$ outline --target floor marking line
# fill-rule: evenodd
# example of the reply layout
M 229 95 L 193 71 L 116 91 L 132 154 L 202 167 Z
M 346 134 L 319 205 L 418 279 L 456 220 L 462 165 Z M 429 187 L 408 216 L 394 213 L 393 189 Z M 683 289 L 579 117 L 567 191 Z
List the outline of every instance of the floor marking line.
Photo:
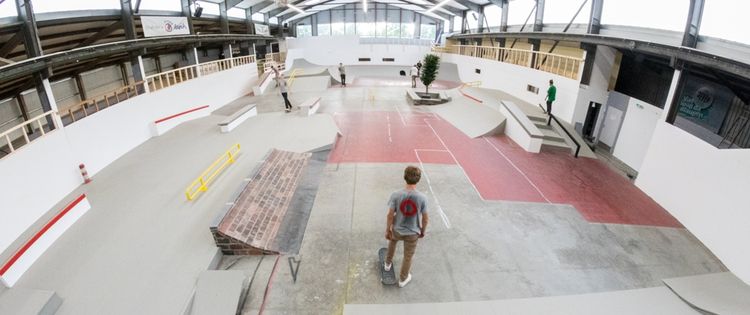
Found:
M 462 165 L 459 162 L 455 156 L 442 139 L 436 131 L 431 125 L 427 119 L 423 119 L 427 125 L 432 131 L 433 133 L 438 139 L 446 150 L 451 156 L 456 164 L 461 169 L 468 181 L 474 189 L 477 194 L 482 201 L 486 201 L 484 197 L 482 196 L 480 192 L 471 179 L 471 178 L 466 172 Z
M 446 228 L 450 229 L 451 225 L 450 221 L 445 213 L 442 208 L 440 204 L 436 194 L 433 189 L 430 179 L 422 161 L 419 156 L 418 149 L 414 149 L 414 152 L 420 164 L 420 168 L 421 168 L 425 176 L 426 182 L 427 180 L 428 187 L 434 200 L 440 216 Z
M 391 127 L 390 118 L 390 114 L 387 114 L 387 118 L 388 136 L 389 142 L 391 142 L 392 144 Z
M 485 137 L 481 137 L 492 147 L 518 171 L 527 181 L 531 186 L 535 188 L 540 195 L 548 202 L 546 203 L 552 203 L 544 194 L 528 177 L 524 172 L 503 153 L 493 144 Z

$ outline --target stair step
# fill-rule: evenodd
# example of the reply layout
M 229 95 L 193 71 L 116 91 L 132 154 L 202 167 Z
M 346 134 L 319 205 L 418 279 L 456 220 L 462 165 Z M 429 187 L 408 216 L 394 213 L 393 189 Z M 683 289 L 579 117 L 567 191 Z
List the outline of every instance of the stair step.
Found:
M 546 139 L 543 139 L 542 145 L 566 148 L 571 148 L 566 142 L 562 141 L 558 141 Z
M 526 116 L 531 120 L 535 122 L 544 122 L 546 125 L 546 122 L 548 118 L 544 116 L 540 116 L 528 115 Z
M 540 129 L 540 130 L 544 136 L 544 138 L 542 139 L 560 142 L 565 142 L 565 139 L 554 130 L 552 129 Z
M 61 299 L 55 292 L 51 291 L 12 288 L 7 290 L 0 295 L 0 314 L 39 315 L 54 315 L 62 303 Z

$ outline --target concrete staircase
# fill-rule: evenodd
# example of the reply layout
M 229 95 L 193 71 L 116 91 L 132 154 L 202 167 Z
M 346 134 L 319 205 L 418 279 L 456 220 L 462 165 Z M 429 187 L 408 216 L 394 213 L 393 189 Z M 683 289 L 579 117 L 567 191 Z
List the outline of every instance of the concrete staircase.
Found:
M 13 288 L 3 290 L 0 294 L 0 314 L 29 315 L 54 315 L 62 303 L 61 299 L 55 292 L 49 291 Z
M 556 130 L 552 126 L 548 126 L 546 117 L 532 115 L 528 115 L 528 117 L 544 135 L 542 145 L 545 146 L 566 148 L 570 149 L 571 148 L 562 135 Z

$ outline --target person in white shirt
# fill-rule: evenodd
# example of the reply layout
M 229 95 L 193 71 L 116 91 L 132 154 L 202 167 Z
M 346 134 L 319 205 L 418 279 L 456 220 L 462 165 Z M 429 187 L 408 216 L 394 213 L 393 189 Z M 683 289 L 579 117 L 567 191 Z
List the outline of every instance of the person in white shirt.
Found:
M 279 88 L 280 91 L 285 103 L 285 111 L 289 113 L 292 109 L 292 105 L 289 100 L 288 97 L 288 89 L 286 80 L 282 78 L 277 80 Z
M 418 75 L 419 70 L 418 69 L 416 65 L 415 65 L 411 67 L 410 73 L 412 80 L 412 88 L 416 88 Z

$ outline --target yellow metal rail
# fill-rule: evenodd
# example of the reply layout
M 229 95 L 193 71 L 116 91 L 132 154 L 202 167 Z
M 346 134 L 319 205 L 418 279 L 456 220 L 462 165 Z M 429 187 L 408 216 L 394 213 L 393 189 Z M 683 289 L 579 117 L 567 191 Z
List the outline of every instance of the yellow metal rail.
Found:
M 287 83 L 288 87 L 291 87 L 295 80 L 297 76 L 298 75 L 303 73 L 303 70 L 298 68 L 293 70 L 292 71 L 288 79 L 287 78 Z
M 195 180 L 188 186 L 185 192 L 187 200 L 191 201 L 201 192 L 208 191 L 208 186 L 214 178 L 220 174 L 222 170 L 229 166 L 231 164 L 235 162 L 235 158 L 241 149 L 239 143 L 232 146 L 215 161 Z

